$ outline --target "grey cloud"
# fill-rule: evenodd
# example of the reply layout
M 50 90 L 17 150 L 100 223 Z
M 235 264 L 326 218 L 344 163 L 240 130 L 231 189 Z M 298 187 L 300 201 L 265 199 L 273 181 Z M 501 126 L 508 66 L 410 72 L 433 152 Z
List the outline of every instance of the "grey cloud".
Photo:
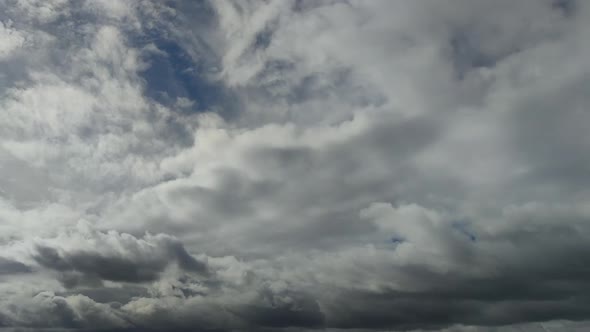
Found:
M 0 258 L 0 275 L 11 274 L 27 273 L 32 272 L 32 271 L 31 267 L 27 265 L 20 262 L 5 258 L 1 257 Z
M 41 266 L 63 273 L 62 282 L 66 285 L 75 286 L 81 281 L 95 283 L 103 280 L 129 282 L 144 282 L 156 280 L 163 271 L 172 263 L 176 263 L 183 269 L 201 274 L 207 274 L 207 266 L 190 255 L 179 242 L 172 238 L 160 235 L 150 236 L 145 239 L 138 239 L 126 234 L 111 233 L 103 233 L 96 231 L 92 231 L 85 236 L 90 235 L 97 244 L 90 248 L 85 248 L 84 242 L 80 242 L 79 247 L 63 248 L 59 242 L 39 243 L 34 245 L 32 257 Z M 115 248 L 106 248 L 102 246 L 115 246 Z M 68 241 L 67 237 L 61 240 Z M 85 239 L 83 234 L 81 239 Z
M 37 262 L 46 267 L 61 271 L 79 271 L 85 274 L 97 274 L 99 278 L 108 280 L 119 281 L 133 281 L 138 282 L 154 280 L 165 267 L 167 262 L 136 262 L 122 258 L 114 257 L 102 257 L 92 253 L 74 253 L 63 258 L 57 251 L 52 248 L 37 246 L 34 258 Z
M 585 330 L 589 318 L 589 238 L 587 112 L 589 6 L 581 1 L 479 1 L 465 0 L 421 2 L 383 1 L 128 1 L 13 0 L 0 4 L 0 173 L 0 278 L 0 325 L 7 328 L 107 330 L 362 331 L 380 330 L 503 331 Z
M 122 287 L 106 287 L 100 284 L 100 287 L 90 288 L 78 288 L 66 292 L 55 294 L 57 295 L 66 297 L 79 294 L 87 297 L 98 303 L 107 303 L 113 307 L 120 306 L 125 303 L 127 303 L 135 299 L 148 296 L 146 287 L 128 286 Z

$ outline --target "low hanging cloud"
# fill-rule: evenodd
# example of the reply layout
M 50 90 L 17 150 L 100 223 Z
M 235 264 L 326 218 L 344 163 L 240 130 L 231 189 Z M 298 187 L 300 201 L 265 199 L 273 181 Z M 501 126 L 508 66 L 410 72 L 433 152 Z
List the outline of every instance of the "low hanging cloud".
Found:
M 149 235 L 142 239 L 138 239 L 128 234 L 121 234 L 115 231 L 104 233 L 80 225 L 78 232 L 62 234 L 53 239 L 45 239 L 34 243 L 32 257 L 36 263 L 42 266 L 65 274 L 70 273 L 79 273 L 80 280 L 106 280 L 138 283 L 157 280 L 168 265 L 175 263 L 181 268 L 206 275 L 207 269 L 206 263 L 200 261 L 191 256 L 179 241 L 169 236 L 161 234 L 153 236 Z
M 447 0 L 424 2 L 335 0 L 251 1 L 132 1 L 0 0 L 0 325 L 3 329 L 137 331 L 141 330 L 284 331 L 583 331 L 590 326 L 588 268 L 590 261 L 589 156 L 588 107 L 590 5 L 577 0 Z

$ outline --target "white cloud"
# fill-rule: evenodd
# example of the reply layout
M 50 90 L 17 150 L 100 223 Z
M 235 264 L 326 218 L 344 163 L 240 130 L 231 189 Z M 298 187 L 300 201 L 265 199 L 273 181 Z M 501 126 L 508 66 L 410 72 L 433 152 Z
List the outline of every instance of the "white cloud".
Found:
M 534 320 L 573 329 L 578 325 L 560 320 L 587 320 L 588 217 L 588 101 L 588 5 L 580 1 L 438 1 L 434 2 L 368 1 L 174 1 L 86 2 L 18 0 L 0 5 L 0 230 L 0 264 L 0 326 L 87 328 L 278 328 L 439 329 L 493 331 L 496 325 L 535 330 Z M 182 90 L 166 104 L 160 103 L 153 84 Z
M 14 52 L 23 46 L 25 39 L 23 33 L 10 27 L 10 20 L 7 25 L 0 21 L 0 60 L 9 56 Z

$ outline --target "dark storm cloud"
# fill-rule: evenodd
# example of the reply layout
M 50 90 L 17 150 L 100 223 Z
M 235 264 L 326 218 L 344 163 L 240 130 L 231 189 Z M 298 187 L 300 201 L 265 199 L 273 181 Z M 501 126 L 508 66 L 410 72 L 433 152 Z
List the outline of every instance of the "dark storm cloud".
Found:
M 391 277 L 401 283 L 400 287 L 387 287 L 375 292 L 334 293 L 341 294 L 323 307 L 328 318 L 328 326 L 364 328 L 368 327 L 405 329 L 430 327 L 436 329 L 455 324 L 505 325 L 523 322 L 552 320 L 554 315 L 571 320 L 584 320 L 588 315 L 587 305 L 590 300 L 587 265 L 590 255 L 587 244 L 589 234 L 576 232 L 574 229 L 586 223 L 588 219 L 567 220 L 567 216 L 554 215 L 549 217 L 559 219 L 564 225 L 550 224 L 529 229 L 524 224 L 522 229 L 509 229 L 493 234 L 480 234 L 477 243 L 463 249 L 473 252 L 472 258 L 453 271 L 439 271 L 425 265 L 409 264 L 399 269 L 389 271 Z M 450 261 L 458 261 L 456 256 Z
M 0 258 L 0 275 L 8 274 L 12 274 L 27 273 L 32 272 L 32 271 L 31 267 L 27 265 L 20 262 L 5 258 L 1 257 Z
M 66 285 L 76 286 L 81 282 L 97 283 L 103 280 L 139 283 L 156 280 L 166 267 L 173 263 L 185 270 L 202 274 L 206 274 L 207 270 L 205 263 L 199 261 L 190 255 L 178 241 L 165 237 L 157 237 L 149 238 L 145 243 L 129 235 L 95 233 L 104 245 L 114 245 L 122 246 L 124 250 L 119 250 L 114 252 L 100 246 L 88 250 L 83 248 L 59 249 L 59 242 L 55 248 L 48 244 L 36 244 L 31 257 L 42 266 L 63 273 L 62 282 Z
M 96 274 L 101 279 L 117 281 L 125 281 L 142 282 L 155 280 L 167 264 L 167 261 L 161 261 L 135 262 L 129 259 L 114 257 L 102 257 L 94 253 L 77 252 L 61 256 L 55 249 L 47 247 L 37 246 L 36 251 L 33 257 L 39 264 L 49 268 L 64 272 L 69 271 L 79 271 L 85 274 L 92 275 Z
M 243 318 L 255 326 L 270 327 L 289 327 L 293 326 L 302 327 L 323 327 L 325 318 L 316 300 L 312 295 L 289 290 L 277 292 L 267 288 L 263 288 L 259 290 L 259 303 L 255 303 L 239 307 L 233 312 Z M 284 301 L 286 297 L 290 301 Z
M 87 297 L 98 303 L 106 303 L 112 306 L 121 306 L 121 305 L 129 302 L 134 299 L 148 296 L 146 288 L 132 285 L 127 285 L 124 287 L 106 287 L 100 284 L 99 287 L 91 288 L 77 288 L 74 290 L 56 294 L 57 295 L 66 297 L 79 294 Z

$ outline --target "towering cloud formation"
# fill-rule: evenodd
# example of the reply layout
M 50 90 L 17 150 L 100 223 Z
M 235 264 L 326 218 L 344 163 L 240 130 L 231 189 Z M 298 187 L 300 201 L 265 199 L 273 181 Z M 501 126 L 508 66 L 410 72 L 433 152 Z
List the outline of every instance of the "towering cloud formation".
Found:
M 198 330 L 287 331 L 339 330 L 542 331 L 587 331 L 590 318 L 590 160 L 589 113 L 590 59 L 590 3 L 572 0 L 311 1 L 0 0 L 0 328 L 194 331 Z

